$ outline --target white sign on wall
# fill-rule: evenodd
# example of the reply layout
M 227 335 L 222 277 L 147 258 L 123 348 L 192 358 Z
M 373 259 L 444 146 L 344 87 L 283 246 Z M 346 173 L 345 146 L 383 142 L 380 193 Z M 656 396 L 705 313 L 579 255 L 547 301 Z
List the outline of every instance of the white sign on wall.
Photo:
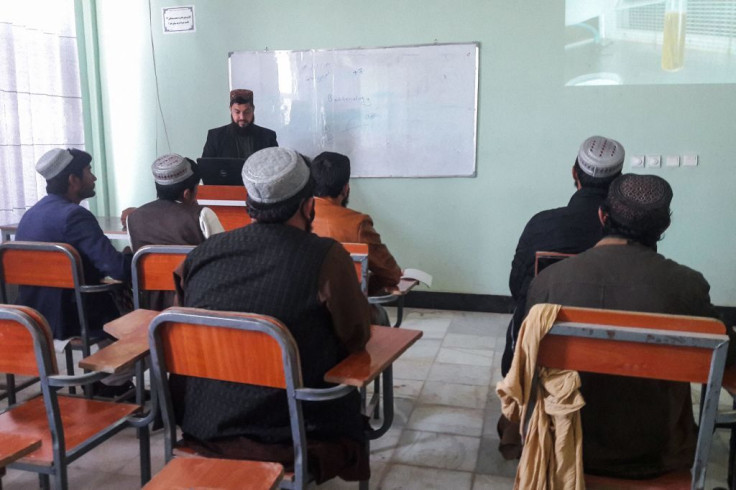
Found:
M 194 6 L 185 6 L 183 7 L 169 7 L 162 8 L 163 20 L 163 33 L 195 32 L 194 11 Z

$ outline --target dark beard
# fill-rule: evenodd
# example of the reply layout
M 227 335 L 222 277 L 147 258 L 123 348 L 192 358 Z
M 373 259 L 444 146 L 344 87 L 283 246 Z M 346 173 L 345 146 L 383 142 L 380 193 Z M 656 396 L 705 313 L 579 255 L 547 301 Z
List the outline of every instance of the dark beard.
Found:
M 251 123 L 241 128 L 237 123 L 233 122 L 231 122 L 232 127 L 233 126 L 235 133 L 241 136 L 246 136 L 250 134 L 253 123 Z

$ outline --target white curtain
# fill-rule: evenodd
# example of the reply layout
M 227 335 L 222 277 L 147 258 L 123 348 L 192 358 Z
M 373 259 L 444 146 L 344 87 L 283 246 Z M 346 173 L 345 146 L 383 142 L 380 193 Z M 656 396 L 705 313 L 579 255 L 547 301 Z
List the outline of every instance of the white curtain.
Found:
M 25 211 L 45 195 L 45 181 L 35 171 L 35 163 L 42 154 L 55 147 L 84 149 L 83 117 L 73 0 L 25 0 L 4 2 L 0 12 L 0 224 L 16 223 Z

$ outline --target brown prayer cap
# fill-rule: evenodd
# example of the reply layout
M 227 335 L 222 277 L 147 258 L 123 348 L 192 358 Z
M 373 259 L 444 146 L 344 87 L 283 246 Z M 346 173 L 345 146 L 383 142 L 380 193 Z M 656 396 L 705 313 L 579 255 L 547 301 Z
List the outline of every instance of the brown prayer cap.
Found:
M 253 91 L 246 89 L 235 89 L 230 91 L 230 105 L 233 104 L 236 98 L 241 98 L 246 100 L 252 104 L 253 100 Z
M 669 226 L 670 206 L 673 196 L 672 187 L 662 178 L 654 175 L 624 174 L 612 182 L 605 202 L 608 206 L 610 216 L 615 222 L 628 228 L 642 233 L 652 231 L 660 234 Z M 664 225 L 664 230 L 658 228 Z

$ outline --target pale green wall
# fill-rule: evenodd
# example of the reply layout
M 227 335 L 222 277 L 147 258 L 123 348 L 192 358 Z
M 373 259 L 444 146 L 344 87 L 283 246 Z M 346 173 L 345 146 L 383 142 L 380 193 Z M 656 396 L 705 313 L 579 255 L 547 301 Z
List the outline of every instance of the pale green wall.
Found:
M 480 42 L 477 178 L 435 179 L 372 179 L 352 182 L 351 206 L 369 213 L 401 265 L 421 268 L 435 275 L 435 291 L 508 295 L 507 280 L 516 241 L 526 221 L 535 211 L 564 204 L 573 190 L 570 169 L 579 143 L 591 134 L 602 134 L 621 140 L 629 153 L 700 154 L 700 167 L 652 170 L 670 181 L 675 191 L 673 224 L 660 248 L 664 254 L 703 272 L 711 284 L 714 303 L 736 306 L 736 256 L 733 241 L 736 214 L 733 197 L 735 185 L 736 91 L 733 85 L 649 86 L 563 88 L 563 33 L 564 3 L 560 0 L 483 0 L 375 0 L 368 2 L 353 0 L 221 0 L 153 1 L 153 34 L 162 107 L 172 151 L 194 157 L 200 156 L 207 129 L 227 123 L 228 52 L 237 50 L 343 48 L 474 41 Z M 112 211 L 153 199 L 149 168 L 156 155 L 169 151 L 157 109 L 147 2 L 97 0 L 102 95 Z M 194 4 L 197 33 L 162 35 L 160 7 Z

